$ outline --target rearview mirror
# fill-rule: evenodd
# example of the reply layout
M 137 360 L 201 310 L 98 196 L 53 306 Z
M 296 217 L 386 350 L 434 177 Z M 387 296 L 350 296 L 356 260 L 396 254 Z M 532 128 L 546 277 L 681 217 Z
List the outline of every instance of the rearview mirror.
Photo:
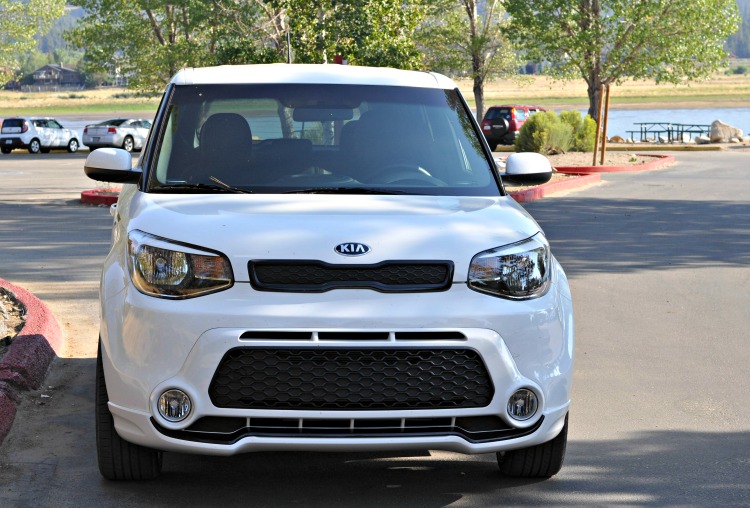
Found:
M 92 151 L 88 156 L 84 165 L 84 172 L 91 179 L 104 182 L 119 183 L 137 183 L 142 175 L 141 170 L 134 170 L 132 166 L 132 157 L 130 153 L 122 149 L 116 148 L 102 148 Z
M 351 109 L 339 108 L 313 108 L 299 107 L 294 109 L 293 115 L 293 119 L 299 122 L 322 121 L 349 120 L 353 118 L 353 112 Z

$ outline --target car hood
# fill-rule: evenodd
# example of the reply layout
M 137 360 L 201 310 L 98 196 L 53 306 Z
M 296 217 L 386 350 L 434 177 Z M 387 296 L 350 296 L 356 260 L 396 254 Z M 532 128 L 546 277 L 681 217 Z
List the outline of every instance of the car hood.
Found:
M 317 260 L 334 264 L 372 264 L 388 260 L 448 260 L 454 262 L 456 278 L 464 281 L 472 257 L 479 252 L 523 240 L 541 231 L 535 221 L 511 197 L 374 196 L 368 195 L 292 194 L 288 195 L 164 194 L 133 192 L 121 195 L 117 216 L 125 220 L 128 231 L 136 229 L 150 234 L 223 253 L 230 259 L 238 282 L 247 281 L 247 263 L 251 260 Z M 335 252 L 337 244 L 364 243 L 372 249 L 365 256 L 347 257 Z

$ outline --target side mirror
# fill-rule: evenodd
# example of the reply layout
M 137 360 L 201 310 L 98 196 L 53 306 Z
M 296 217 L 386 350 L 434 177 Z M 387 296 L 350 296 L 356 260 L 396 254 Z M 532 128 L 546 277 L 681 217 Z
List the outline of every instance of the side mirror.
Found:
M 85 174 L 91 179 L 104 182 L 119 183 L 137 183 L 142 175 L 142 171 L 132 169 L 132 157 L 130 153 L 122 149 L 116 148 L 101 148 L 93 151 L 89 154 L 85 162 L 84 169 Z
M 505 167 L 505 173 L 501 175 L 507 179 L 519 184 L 539 184 L 548 182 L 552 176 L 552 167 L 547 157 L 538 153 L 530 152 L 512 153 L 507 159 Z

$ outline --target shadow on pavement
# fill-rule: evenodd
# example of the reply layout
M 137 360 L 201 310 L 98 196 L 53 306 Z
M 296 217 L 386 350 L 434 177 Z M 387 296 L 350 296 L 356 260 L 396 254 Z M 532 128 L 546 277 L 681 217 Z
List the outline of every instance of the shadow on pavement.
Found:
M 723 265 L 747 266 L 750 261 L 750 207 L 747 203 L 714 201 L 629 200 L 567 197 L 531 203 L 526 206 L 545 231 L 552 245 L 553 251 L 570 277 L 580 273 L 601 272 L 624 273 L 642 270 L 661 270 L 686 267 L 699 264 L 703 267 Z

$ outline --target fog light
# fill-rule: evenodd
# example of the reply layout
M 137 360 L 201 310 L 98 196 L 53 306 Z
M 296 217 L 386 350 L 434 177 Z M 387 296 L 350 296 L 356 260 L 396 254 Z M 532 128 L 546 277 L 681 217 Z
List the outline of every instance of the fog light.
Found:
M 516 420 L 522 421 L 530 419 L 536 413 L 538 406 L 538 399 L 536 395 L 533 391 L 526 389 L 520 389 L 513 394 L 510 398 L 507 405 L 507 410 L 510 417 Z
M 158 405 L 158 409 L 161 416 L 168 421 L 173 422 L 178 422 L 184 420 L 190 413 L 192 404 L 188 396 L 180 390 L 172 389 L 163 393 L 159 398 Z

